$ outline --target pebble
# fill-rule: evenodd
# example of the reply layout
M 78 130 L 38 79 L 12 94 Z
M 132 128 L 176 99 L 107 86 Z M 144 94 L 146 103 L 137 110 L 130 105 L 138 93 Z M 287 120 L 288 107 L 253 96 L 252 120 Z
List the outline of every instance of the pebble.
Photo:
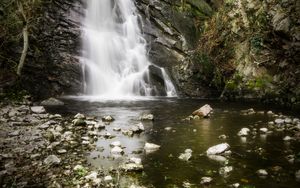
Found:
M 48 165 L 53 165 L 51 164 L 55 165 L 60 163 L 61 161 L 62 160 L 55 155 L 49 155 L 44 161 L 45 164 Z
M 260 132 L 263 133 L 267 133 L 268 131 L 268 129 L 266 128 L 260 128 Z
M 268 172 L 264 169 L 260 169 L 256 172 L 258 176 L 267 176 L 268 174 Z
M 158 150 L 160 147 L 161 146 L 151 143 L 145 143 L 144 150 L 146 150 L 146 152 L 150 152 Z
M 248 128 L 243 128 L 238 132 L 238 136 L 248 136 L 250 131 L 250 129 Z
M 192 156 L 192 150 L 191 149 L 187 149 L 183 152 L 185 153 L 181 153 L 178 158 L 181 160 L 185 161 L 189 161 Z
M 220 154 L 224 152 L 230 148 L 229 144 L 225 143 L 221 143 L 223 144 L 220 144 L 210 147 L 206 152 L 207 155 L 216 155 Z
M 289 141 L 293 139 L 289 136 L 286 136 L 282 139 L 285 141 Z
M 112 176 L 108 175 L 109 176 L 105 176 L 104 179 L 105 182 L 111 182 L 113 180 Z

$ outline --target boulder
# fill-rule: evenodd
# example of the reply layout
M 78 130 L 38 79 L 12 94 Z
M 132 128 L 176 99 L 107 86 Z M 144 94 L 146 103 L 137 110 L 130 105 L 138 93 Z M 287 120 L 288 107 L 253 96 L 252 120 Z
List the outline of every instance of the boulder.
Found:
M 194 116 L 205 117 L 209 117 L 211 112 L 212 112 L 213 109 L 212 109 L 210 105 L 206 104 L 200 108 L 197 110 L 196 110 L 191 114 Z
M 41 105 L 46 106 L 63 106 L 64 104 L 65 103 L 55 98 L 52 97 L 48 99 L 41 102 Z
M 221 143 L 223 144 L 220 144 L 210 147 L 206 152 L 207 155 L 216 155 L 224 153 L 224 152 L 230 148 L 229 144 L 225 143 Z
M 102 119 L 103 122 L 111 122 L 115 120 L 112 116 L 108 115 L 109 116 L 103 116 Z
M 33 106 L 30 108 L 33 113 L 39 114 L 46 113 L 46 111 L 44 107 L 42 106 Z

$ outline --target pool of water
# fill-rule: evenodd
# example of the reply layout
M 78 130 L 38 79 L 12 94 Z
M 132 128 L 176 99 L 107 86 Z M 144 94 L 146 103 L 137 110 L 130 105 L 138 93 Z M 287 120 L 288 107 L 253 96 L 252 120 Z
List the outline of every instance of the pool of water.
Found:
M 142 158 L 143 172 L 130 174 L 130 177 L 142 184 L 157 187 L 183 187 L 184 182 L 188 182 L 196 187 L 201 187 L 200 181 L 202 176 L 209 176 L 213 178 L 212 187 L 225 187 L 234 183 L 258 187 L 300 187 L 299 183 L 295 179 L 295 171 L 300 169 L 299 163 L 290 164 L 285 157 L 291 153 L 296 154 L 300 152 L 300 142 L 285 142 L 281 139 L 289 133 L 275 132 L 271 134 L 264 135 L 260 133 L 243 138 L 236 135 L 242 127 L 255 128 L 267 127 L 267 123 L 275 119 L 265 114 L 241 115 L 240 111 L 253 107 L 257 111 L 266 111 L 271 110 L 276 113 L 283 112 L 287 115 L 294 115 L 298 113 L 283 109 L 251 103 L 244 104 L 192 99 L 163 99 L 152 100 L 91 102 L 82 100 L 66 99 L 64 107 L 50 109 L 50 112 L 58 112 L 64 115 L 74 115 L 79 112 L 91 116 L 95 116 L 99 119 L 105 115 L 112 115 L 116 120 L 106 127 L 101 133 L 109 132 L 116 137 L 109 139 L 99 139 L 95 150 L 87 154 L 87 158 L 92 167 L 108 169 L 116 168 L 125 160 L 133 156 Z M 230 145 L 232 153 L 227 159 L 226 163 L 210 159 L 205 155 L 205 151 L 211 146 L 225 142 Z M 126 136 L 119 131 L 115 131 L 114 128 L 128 129 L 131 125 L 139 123 L 139 116 L 144 113 L 152 113 L 156 119 L 152 122 L 143 122 L 145 131 L 132 137 Z M 210 104 L 214 111 L 210 118 L 206 119 L 187 121 L 182 120 L 204 104 Z M 125 152 L 123 156 L 116 158 L 111 156 L 109 144 L 117 140 L 121 142 Z M 142 150 L 146 141 L 162 146 L 158 151 L 148 154 Z M 190 161 L 183 161 L 177 158 L 187 148 L 192 149 L 192 157 Z M 221 175 L 217 171 L 225 165 L 234 167 L 228 178 Z M 264 179 L 257 177 L 256 171 L 260 169 L 266 169 L 270 174 Z M 219 139 L 219 134 L 229 136 L 226 140 Z M 278 171 L 273 170 L 277 165 L 282 169 Z M 164 129 L 171 126 L 171 130 Z

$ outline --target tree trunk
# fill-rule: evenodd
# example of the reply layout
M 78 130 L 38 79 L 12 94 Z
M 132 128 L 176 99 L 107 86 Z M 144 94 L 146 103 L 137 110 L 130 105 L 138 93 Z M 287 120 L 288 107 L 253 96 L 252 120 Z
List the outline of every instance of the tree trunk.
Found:
M 29 44 L 28 35 L 29 35 L 28 32 L 28 24 L 26 23 L 23 29 L 23 41 L 24 41 L 23 45 L 23 49 L 19 62 L 17 69 L 17 75 L 20 76 L 21 76 L 21 72 L 24 65 L 28 49 Z

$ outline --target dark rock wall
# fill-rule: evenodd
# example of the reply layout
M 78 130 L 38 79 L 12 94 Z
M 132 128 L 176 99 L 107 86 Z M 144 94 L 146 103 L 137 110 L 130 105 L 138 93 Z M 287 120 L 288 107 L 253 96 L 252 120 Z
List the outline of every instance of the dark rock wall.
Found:
M 80 1 L 74 0 L 55 0 L 43 5 L 44 11 L 39 19 L 37 26 L 34 29 L 35 38 L 30 37 L 30 48 L 21 79 L 22 84 L 36 99 L 63 94 L 74 94 L 81 91 L 82 79 L 81 65 L 79 60 L 81 41 L 80 36 L 81 34 L 80 27 L 83 11 L 83 5 Z

